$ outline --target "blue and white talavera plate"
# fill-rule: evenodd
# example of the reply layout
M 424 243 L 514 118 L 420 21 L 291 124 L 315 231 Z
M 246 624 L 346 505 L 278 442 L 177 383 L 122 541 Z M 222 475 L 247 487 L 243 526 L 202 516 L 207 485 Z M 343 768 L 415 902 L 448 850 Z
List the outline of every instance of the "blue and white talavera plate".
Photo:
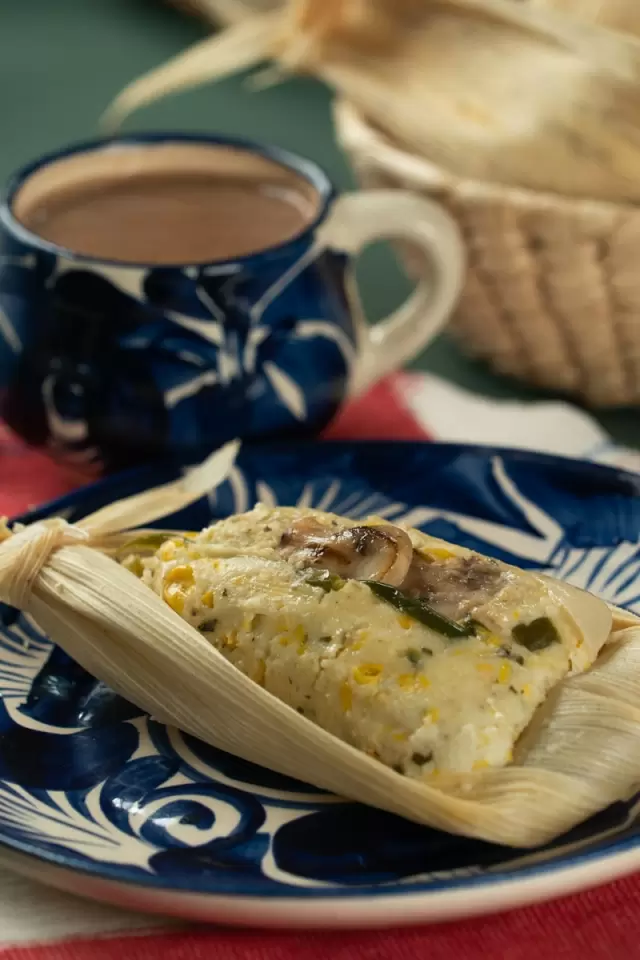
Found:
M 154 721 L 98 683 L 51 644 L 30 619 L 5 606 L 0 612 L 0 845 L 6 863 L 63 889 L 141 909 L 231 923 L 329 927 L 368 926 L 430 921 L 501 909 L 579 890 L 640 868 L 640 827 L 636 825 L 637 801 L 617 804 L 540 851 L 516 850 L 439 833 L 376 810 L 352 804 L 234 758 Z M 171 519 L 171 525 L 192 530 L 256 502 L 311 505 L 357 518 L 373 513 L 412 525 L 527 568 L 543 570 L 640 613 L 640 477 L 585 463 L 527 453 L 448 445 L 369 443 L 358 445 L 315 444 L 244 449 L 229 480 L 218 491 Z M 170 467 L 119 475 L 58 501 L 30 516 L 61 515 L 72 521 L 113 500 L 171 478 Z

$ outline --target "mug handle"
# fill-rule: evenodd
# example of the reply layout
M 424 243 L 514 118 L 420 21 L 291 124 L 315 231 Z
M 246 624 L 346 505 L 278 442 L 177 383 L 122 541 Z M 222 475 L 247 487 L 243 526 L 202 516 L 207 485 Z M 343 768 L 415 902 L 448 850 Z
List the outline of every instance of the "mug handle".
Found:
M 380 239 L 401 239 L 409 242 L 421 252 L 426 263 L 426 278 L 421 279 L 408 299 L 388 317 L 371 326 L 365 321 L 354 277 L 349 278 L 348 291 L 352 309 L 360 328 L 358 358 L 351 380 L 349 394 L 356 395 L 415 356 L 442 330 L 457 302 L 462 288 L 465 266 L 465 253 L 460 233 L 454 219 L 437 203 L 406 191 L 388 189 L 344 194 L 337 198 L 327 220 L 320 229 L 318 240 L 321 248 L 356 256 L 369 244 Z

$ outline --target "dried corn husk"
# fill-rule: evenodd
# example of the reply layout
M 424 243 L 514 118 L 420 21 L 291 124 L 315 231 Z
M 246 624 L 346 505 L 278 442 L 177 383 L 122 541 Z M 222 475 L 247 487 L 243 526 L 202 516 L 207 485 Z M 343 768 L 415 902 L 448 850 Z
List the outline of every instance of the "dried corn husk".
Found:
M 107 554 L 123 545 L 133 525 L 174 511 L 209 491 L 226 477 L 235 456 L 236 444 L 220 451 L 181 481 L 115 504 L 72 526 L 62 520 L 47 521 L 0 536 L 0 599 L 27 611 L 69 655 L 109 686 L 159 719 L 250 761 L 437 828 L 511 845 L 532 846 L 548 841 L 591 814 L 636 790 L 640 773 L 640 620 L 619 610 L 613 613 L 613 632 L 601 601 L 563 584 L 567 607 L 583 625 L 600 625 L 608 644 L 591 671 L 563 682 L 536 716 L 510 767 L 442 778 L 437 788 L 402 776 L 335 738 L 280 702 L 242 674 L 154 593 Z
M 271 56 L 285 69 L 305 69 L 325 79 L 400 144 L 461 176 L 552 192 L 618 201 L 640 200 L 640 42 L 634 37 L 619 34 L 537 4 L 503 0 L 330 0 L 320 5 L 310 0 L 296 0 L 280 10 L 246 20 L 136 81 L 117 98 L 107 118 L 112 124 L 148 101 L 178 89 L 221 77 Z
M 640 4 L 635 0 L 529 0 L 532 5 L 565 13 L 575 18 L 623 32 L 640 36 Z

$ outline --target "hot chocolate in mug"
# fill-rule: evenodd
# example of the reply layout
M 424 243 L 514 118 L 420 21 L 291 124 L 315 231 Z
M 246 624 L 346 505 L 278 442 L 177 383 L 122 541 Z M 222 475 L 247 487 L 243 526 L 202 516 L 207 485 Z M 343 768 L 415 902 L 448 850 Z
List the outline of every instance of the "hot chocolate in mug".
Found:
M 234 436 L 249 439 L 309 435 L 326 425 L 346 400 L 415 356 L 444 326 L 461 292 L 463 249 L 454 223 L 438 205 L 402 191 L 375 190 L 337 196 L 324 172 L 310 161 L 275 148 L 220 137 L 152 134 L 82 144 L 36 161 L 11 179 L 0 212 L 0 413 L 25 440 L 90 468 L 113 468 L 138 461 L 169 456 L 191 463 Z M 401 239 L 417 247 L 430 263 L 429 276 L 394 314 L 370 328 L 363 319 L 351 273 L 354 258 L 368 244 L 383 238 Z

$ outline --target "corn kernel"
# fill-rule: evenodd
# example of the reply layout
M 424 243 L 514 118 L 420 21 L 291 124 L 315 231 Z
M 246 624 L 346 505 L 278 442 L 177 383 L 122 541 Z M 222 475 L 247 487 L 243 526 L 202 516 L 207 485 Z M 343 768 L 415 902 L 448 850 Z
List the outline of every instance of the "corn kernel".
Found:
M 180 614 L 184 611 L 185 597 L 183 586 L 179 583 L 171 583 L 164 587 L 163 595 L 165 602 L 176 612 Z
M 224 647 L 230 650 L 232 650 L 236 648 L 238 644 L 238 638 L 236 630 L 232 630 L 229 634 L 225 635 L 223 642 Z
M 428 556 L 437 559 L 444 560 L 456 557 L 455 553 L 445 548 L 430 548 L 424 551 Z
M 193 570 L 191 565 L 178 565 L 167 572 L 165 576 L 165 583 L 174 583 L 193 584 L 194 580 Z
M 294 640 L 298 643 L 303 643 L 307 641 L 307 635 L 302 625 L 299 624 L 294 628 L 292 632 Z
M 397 618 L 399 624 L 403 629 L 408 630 L 412 627 L 415 622 L 410 616 L 406 615 L 402 615 Z
M 175 553 L 176 549 L 176 544 L 173 540 L 169 540 L 164 543 L 159 549 L 158 554 L 161 560 L 166 561 L 171 560 Z
M 201 596 L 201 601 L 202 605 L 212 609 L 215 605 L 215 599 L 214 594 L 212 590 L 208 590 Z
M 245 613 L 243 617 L 242 623 L 242 627 L 243 631 L 248 632 L 251 630 L 253 623 L 255 617 L 251 614 L 247 614 Z
M 415 674 L 400 674 L 397 679 L 398 685 L 402 688 L 408 688 L 413 686 L 415 681 Z
M 343 712 L 348 712 L 351 710 L 353 701 L 353 696 L 351 688 L 347 680 L 341 685 L 340 692 L 340 701 Z
M 264 684 L 266 669 L 265 660 L 259 660 L 256 665 L 255 673 L 253 678 L 256 683 L 260 685 Z
M 406 742 L 409 736 L 407 732 L 401 732 L 396 732 L 391 735 L 393 739 L 398 742 Z
M 522 693 L 525 697 L 529 697 L 532 693 L 531 686 L 530 684 L 524 684 L 522 688 Z
M 415 683 L 423 689 L 427 689 L 430 685 L 430 680 L 424 675 L 420 674 L 415 677 Z
M 383 667 L 379 664 L 370 663 L 368 664 L 362 664 L 353 669 L 353 678 L 358 684 L 363 685 L 373 683 L 378 681 L 383 671 Z
M 282 646 L 288 646 L 291 642 L 291 638 L 290 634 L 284 633 L 280 635 L 278 642 Z
M 486 759 L 482 759 L 474 762 L 473 766 L 473 770 L 476 771 L 488 768 L 490 765 Z
M 505 662 L 500 665 L 498 672 L 498 676 L 497 679 L 500 684 L 506 684 L 509 682 L 511 675 L 511 664 Z
M 479 663 L 475 665 L 478 672 L 488 674 L 492 674 L 495 668 L 492 664 L 488 663 Z
M 437 723 L 439 719 L 439 709 L 434 707 L 427 710 L 424 715 L 424 721 L 429 721 L 433 723 Z
M 488 633 L 484 638 L 485 642 L 489 645 L 494 647 L 498 647 L 502 646 L 503 641 L 500 637 L 494 634 Z

